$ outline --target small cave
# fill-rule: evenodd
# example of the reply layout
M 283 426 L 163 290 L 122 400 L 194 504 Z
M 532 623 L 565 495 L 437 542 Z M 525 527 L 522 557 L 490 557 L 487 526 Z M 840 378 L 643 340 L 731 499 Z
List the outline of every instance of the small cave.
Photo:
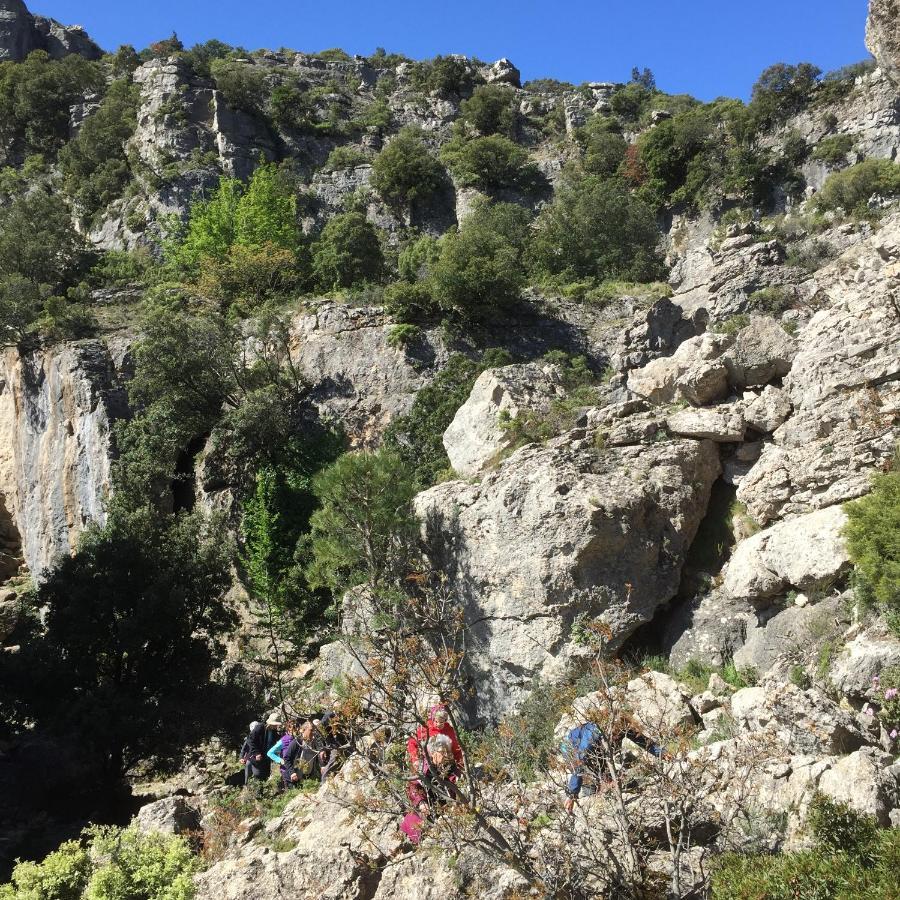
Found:
M 175 466 L 175 476 L 171 484 L 172 504 L 173 512 L 189 512 L 194 509 L 196 502 L 196 461 L 206 444 L 208 436 L 202 435 L 191 440 L 187 447 L 180 453 Z
M 4 582 L 18 574 L 23 564 L 21 536 L 10 512 L 7 507 L 5 495 L 0 494 L 0 582 Z

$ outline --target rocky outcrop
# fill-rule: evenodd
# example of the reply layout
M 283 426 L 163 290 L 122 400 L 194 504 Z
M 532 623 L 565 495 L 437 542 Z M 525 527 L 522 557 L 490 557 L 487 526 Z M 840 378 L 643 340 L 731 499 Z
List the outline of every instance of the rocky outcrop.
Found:
M 375 445 L 392 419 L 408 411 L 418 390 L 429 383 L 435 371 L 446 361 L 447 353 L 437 329 L 423 331 L 419 339 L 405 346 L 393 346 L 389 340 L 394 321 L 378 307 L 356 307 L 340 303 L 324 302 L 312 309 L 297 315 L 291 324 L 290 345 L 292 360 L 300 372 L 309 379 L 313 389 L 312 397 L 324 417 L 339 421 L 355 447 Z
M 900 640 L 883 626 L 875 625 L 856 635 L 848 642 L 835 660 L 829 673 L 829 679 L 834 687 L 844 695 L 860 700 L 874 696 L 881 697 L 881 692 L 876 689 L 877 680 L 883 671 L 893 668 L 900 668 Z
M 512 443 L 512 436 L 504 424 L 526 410 L 540 413 L 548 408 L 554 399 L 565 395 L 561 382 L 561 374 L 556 366 L 535 363 L 520 366 L 514 365 L 487 370 L 478 377 L 468 398 L 458 411 L 443 436 L 443 443 L 453 469 L 461 476 L 475 475 Z
M 59 555 L 75 548 L 79 534 L 88 523 L 104 521 L 103 502 L 109 488 L 111 457 L 111 425 L 128 413 L 124 388 L 125 346 L 114 342 L 86 341 L 23 355 L 9 349 L 0 360 L 0 494 L 20 542 L 25 563 L 36 577 Z
M 69 54 L 78 54 L 88 59 L 99 59 L 102 53 L 99 47 L 90 39 L 81 26 L 64 26 L 55 20 L 31 14 L 22 0 L 0 0 L 0 61 L 7 60 L 17 62 L 23 60 L 32 50 L 45 50 L 52 58 L 57 59 Z
M 797 337 L 798 349 L 789 374 L 784 377 L 784 389 L 794 413 L 775 431 L 772 442 L 766 444 L 759 459 L 738 488 L 738 498 L 760 524 L 830 506 L 868 492 L 872 474 L 891 456 L 896 440 L 895 418 L 900 410 L 900 312 L 897 307 L 896 285 L 900 270 L 900 215 L 886 219 L 881 229 L 815 275 L 822 307 Z
M 718 455 L 711 441 L 672 440 L 597 450 L 592 436 L 577 430 L 542 447 L 530 446 L 517 451 L 479 484 L 449 481 L 418 496 L 415 504 L 437 564 L 449 574 L 465 604 L 470 628 L 469 653 L 478 684 L 476 713 L 492 717 L 522 698 L 533 677 L 551 680 L 561 677 L 580 651 L 571 634 L 578 617 L 600 617 L 609 625 L 615 648 L 677 591 L 682 562 L 706 508 L 711 485 L 719 473 Z
M 900 75 L 900 2 L 896 0 L 870 0 L 866 32 L 866 45 L 879 64 L 895 76 Z
M 141 807 L 135 819 L 135 824 L 138 830 L 147 833 L 157 833 L 174 835 L 197 831 L 200 824 L 200 817 L 197 809 L 189 804 L 185 798 L 180 796 L 175 796 L 156 801 Z

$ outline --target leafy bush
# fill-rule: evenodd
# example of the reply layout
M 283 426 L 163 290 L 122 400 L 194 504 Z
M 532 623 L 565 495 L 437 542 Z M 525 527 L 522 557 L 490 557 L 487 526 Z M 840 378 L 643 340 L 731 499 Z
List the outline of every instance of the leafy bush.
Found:
M 728 854 L 722 857 L 713 872 L 712 893 L 713 900 L 745 900 L 750 897 L 771 900 L 793 900 L 800 897 L 810 900 L 866 900 L 896 896 L 896 874 L 900 859 L 900 831 L 878 829 L 872 820 L 843 805 L 818 796 L 811 806 L 809 821 L 816 845 L 811 850 L 774 856 Z
M 625 139 L 619 132 L 615 121 L 601 116 L 594 116 L 584 126 L 576 131 L 575 137 L 582 151 L 581 167 L 586 174 L 601 177 L 611 177 L 616 173 L 624 160 L 627 146 Z
M 482 136 L 498 134 L 511 138 L 515 136 L 517 121 L 517 104 L 515 92 L 508 85 L 498 84 L 485 84 L 477 87 L 470 98 L 462 102 L 460 109 L 460 119 Z
M 87 847 L 76 841 L 67 841 L 40 863 L 17 863 L 9 886 L 0 886 L 0 897 L 4 900 L 129 900 L 192 900 L 195 893 L 192 876 L 201 867 L 183 837 L 158 834 L 143 834 L 135 829 L 95 826 L 83 832 Z
M 611 98 L 610 103 L 612 110 L 624 123 L 629 124 L 637 123 L 649 108 L 653 97 L 653 92 L 641 83 L 633 81 L 616 88 Z
M 811 63 L 803 63 L 792 65 L 779 63 L 765 69 L 755 84 L 752 91 L 751 108 L 754 119 L 763 127 L 769 127 L 784 121 L 804 108 L 810 101 L 822 70 Z
M 411 283 L 407 281 L 401 281 L 389 285 L 384 291 L 384 302 L 385 308 L 389 314 L 405 323 L 414 322 L 430 315 L 434 309 L 434 303 L 427 283 L 423 282 Z
M 45 51 L 35 50 L 22 63 L 6 62 L 0 63 L 0 146 L 9 146 L 12 156 L 25 156 L 40 152 L 51 158 L 69 136 L 70 108 L 88 93 L 101 93 L 104 87 L 103 73 L 99 64 L 87 61 L 77 54 L 67 55 L 59 60 L 52 60 Z
M 380 280 L 384 269 L 384 259 L 376 230 L 360 212 L 349 212 L 334 217 L 327 223 L 313 248 L 313 274 L 319 286 L 324 290 L 335 290 Z
M 371 158 L 366 152 L 359 148 L 354 146 L 339 146 L 332 149 L 325 164 L 325 169 L 330 171 L 353 168 L 371 162 Z
M 210 61 L 210 71 L 218 89 L 231 108 L 258 115 L 264 111 L 269 92 L 264 73 L 251 64 L 223 58 L 215 58 Z
M 853 148 L 855 142 L 853 136 L 849 134 L 839 134 L 823 138 L 816 146 L 812 154 L 813 158 L 831 165 L 837 165 L 846 161 L 847 156 Z
M 125 143 L 137 127 L 137 111 L 140 92 L 137 86 L 124 79 L 113 83 L 99 108 L 82 125 L 76 138 L 68 143 L 60 152 L 59 160 L 66 192 L 77 204 L 84 218 L 88 219 L 120 196 L 131 175 L 125 151 Z
M 779 285 L 758 290 L 749 295 L 748 300 L 753 309 L 771 316 L 778 316 L 793 307 L 795 300 L 795 295 L 792 289 Z
M 300 280 L 296 254 L 273 243 L 250 246 L 233 244 L 223 259 L 208 257 L 201 258 L 196 288 L 200 296 L 209 298 L 225 307 L 243 300 L 242 312 L 246 313 L 264 304 L 267 300 L 285 296 L 298 287 Z
M 461 187 L 476 187 L 482 192 L 515 187 L 527 190 L 536 187 L 540 180 L 540 174 L 535 165 L 530 163 L 527 150 L 500 134 L 466 140 L 456 136 L 441 150 L 441 158 Z
M 436 239 L 428 235 L 424 235 L 406 244 L 400 251 L 398 257 L 398 272 L 401 278 L 411 282 L 427 277 L 430 266 L 436 259 L 439 254 L 439 247 Z
M 378 155 L 373 163 L 372 186 L 386 202 L 398 208 L 410 206 L 416 202 L 427 199 L 441 188 L 444 178 L 443 168 L 426 147 L 421 130 L 413 127 L 402 129 Z
M 875 477 L 870 494 L 845 506 L 848 518 L 846 533 L 848 552 L 856 567 L 856 580 L 857 592 L 865 601 L 878 604 L 897 621 L 900 614 L 900 472 L 892 471 Z
M 900 193 L 900 164 L 882 159 L 869 159 L 838 172 L 832 173 L 825 182 L 816 199 L 819 208 L 825 210 L 836 210 L 841 208 L 848 212 L 866 214 L 868 201 L 875 195 L 891 196 Z
M 421 336 L 422 332 L 418 326 L 407 324 L 399 324 L 392 327 L 388 335 L 388 343 L 391 347 L 402 349 L 416 342 Z
M 421 88 L 427 92 L 434 93 L 442 97 L 461 96 L 469 92 L 475 84 L 475 80 L 467 62 L 463 59 L 455 56 L 440 56 L 420 65 L 418 81 Z
M 213 77 L 211 67 L 214 60 L 225 59 L 236 52 L 235 48 L 216 39 L 212 39 L 202 43 L 198 43 L 183 53 L 183 57 L 196 75 L 203 78 Z
M 510 305 L 517 300 L 525 279 L 524 252 L 529 231 L 530 213 L 515 204 L 482 202 L 478 204 L 457 230 L 448 232 L 440 241 L 440 254 L 431 267 L 430 284 L 434 298 L 441 308 L 464 317 L 478 317 Z
M 654 215 L 645 204 L 633 196 L 621 182 L 588 176 L 565 183 L 557 191 L 553 201 L 539 215 L 530 250 L 533 271 L 539 278 L 559 277 L 569 282 L 588 277 L 604 280 L 615 278 L 641 282 L 658 280 L 664 271 L 657 249 L 659 233 Z
M 485 353 L 479 361 L 472 360 L 461 354 L 453 354 L 432 382 L 417 393 L 410 412 L 395 419 L 385 432 L 385 446 L 398 454 L 409 471 L 413 473 L 416 484 L 420 490 L 430 486 L 451 466 L 441 439 L 459 408 L 467 399 L 478 376 L 484 369 L 511 363 L 512 359 L 506 351 L 493 350 Z

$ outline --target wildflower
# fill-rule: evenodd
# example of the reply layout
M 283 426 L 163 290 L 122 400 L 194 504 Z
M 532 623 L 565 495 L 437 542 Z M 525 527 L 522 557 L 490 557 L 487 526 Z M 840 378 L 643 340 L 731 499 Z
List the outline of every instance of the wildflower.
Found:
M 874 675 L 872 678 L 872 683 L 874 688 L 878 688 L 880 685 L 880 679 L 878 675 Z
M 884 696 L 886 700 L 890 701 L 896 698 L 900 693 L 900 689 L 893 687 L 887 689 Z
M 874 716 L 874 710 L 871 708 L 866 708 L 864 711 L 867 716 L 872 717 Z
M 889 736 L 892 740 L 896 740 L 896 739 L 898 735 L 898 731 L 896 728 L 891 731 Z

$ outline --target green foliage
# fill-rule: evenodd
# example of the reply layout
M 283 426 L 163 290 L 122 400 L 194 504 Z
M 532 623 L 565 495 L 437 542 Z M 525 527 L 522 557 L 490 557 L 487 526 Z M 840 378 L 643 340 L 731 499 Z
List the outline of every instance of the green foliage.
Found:
M 748 300 L 753 309 L 768 315 L 777 316 L 792 308 L 795 302 L 795 293 L 789 288 L 781 285 L 777 285 L 758 290 L 749 295 Z
M 588 176 L 570 181 L 560 186 L 552 202 L 539 215 L 530 250 L 533 272 L 539 278 L 556 277 L 568 282 L 591 276 L 601 280 L 615 278 L 641 282 L 658 280 L 664 271 L 657 249 L 659 234 L 654 215 L 646 205 L 632 195 L 621 182 Z
M 419 64 L 417 81 L 420 89 L 443 97 L 462 96 L 471 90 L 475 82 L 471 71 L 466 61 L 454 56 L 439 56 L 427 62 Z
M 214 60 L 224 59 L 235 52 L 235 48 L 216 39 L 212 39 L 202 43 L 196 44 L 182 55 L 185 60 L 197 76 L 204 78 L 212 77 L 211 65 Z
M 5 900 L 192 900 L 195 894 L 192 876 L 200 869 L 200 863 L 183 837 L 158 834 L 144 834 L 134 828 L 122 829 L 110 826 L 93 826 L 84 832 L 86 847 L 76 841 L 67 841 L 40 863 L 25 862 L 16 864 L 7 893 L 0 885 L 0 896 Z
M 465 318 L 477 318 L 515 303 L 524 282 L 524 252 L 529 230 L 530 214 L 520 206 L 507 203 L 479 203 L 458 229 L 445 234 L 440 242 L 440 254 L 431 267 L 430 283 L 435 300 L 441 308 Z
M 838 165 L 846 161 L 846 158 L 853 148 L 855 142 L 853 136 L 849 134 L 837 134 L 822 139 L 816 146 L 812 154 L 813 158 L 831 165 Z
M 219 304 L 222 309 L 227 308 L 244 315 L 250 314 L 268 301 L 286 297 L 301 284 L 301 273 L 298 267 L 298 255 L 271 242 L 252 247 L 234 243 L 223 260 L 202 256 L 196 288 L 198 294 Z
M 864 600 L 876 603 L 888 613 L 900 614 L 900 472 L 892 471 L 875 477 L 870 495 L 845 505 L 848 521 L 845 531 L 849 555 L 857 568 L 857 592 Z
M 125 514 L 113 514 L 105 527 L 88 529 L 75 556 L 63 557 L 40 586 L 36 602 L 45 609 L 45 630 L 23 652 L 17 686 L 34 727 L 78 748 L 106 779 L 120 778 L 135 762 L 153 757 L 169 762 L 210 727 L 209 716 L 217 690 L 212 677 L 222 660 L 224 651 L 216 640 L 236 623 L 224 600 L 230 585 L 227 542 L 222 540 L 222 523 L 184 514 L 165 521 L 146 510 L 134 509 Z
M 349 212 L 334 217 L 328 221 L 313 248 L 313 274 L 319 286 L 326 291 L 353 287 L 368 282 L 377 282 L 382 276 L 384 269 L 384 260 L 377 232 L 361 212 Z
M 238 179 L 227 178 L 223 176 L 220 180 L 216 192 L 208 199 L 198 201 L 192 204 L 189 221 L 184 235 L 176 235 L 166 254 L 167 261 L 173 263 L 177 270 L 186 273 L 196 272 L 201 258 L 223 259 L 235 239 L 235 221 L 237 209 L 242 193 L 242 185 Z
M 778 63 L 763 71 L 752 89 L 751 111 L 754 118 L 762 127 L 770 127 L 784 121 L 801 110 L 810 102 L 822 70 L 810 63 L 801 63 L 797 65 Z
M 4 900 L 81 900 L 90 877 L 92 867 L 89 852 L 77 841 L 67 841 L 40 863 L 28 862 L 18 862 L 13 871 L 10 884 L 5 888 L 0 884 L 0 897 Z
M 723 668 L 722 673 L 723 680 L 734 688 L 739 689 L 756 685 L 758 682 L 758 673 L 752 667 L 738 668 L 732 660 L 729 660 Z
M 421 130 L 414 127 L 407 127 L 400 131 L 377 156 L 373 164 L 372 185 L 385 202 L 397 208 L 409 208 L 412 204 L 429 199 L 441 188 L 444 182 L 444 173 L 440 164 L 426 147 Z
M 594 116 L 581 128 L 577 129 L 575 136 L 582 153 L 581 162 L 582 171 L 586 174 L 605 178 L 614 176 L 624 160 L 627 146 L 625 139 L 617 129 L 616 122 L 603 116 Z
M 352 57 L 340 48 L 328 48 L 317 53 L 316 55 L 321 59 L 326 61 L 343 62 L 352 62 Z
M 385 433 L 385 446 L 398 455 L 409 472 L 413 473 L 417 487 L 423 489 L 437 482 L 440 475 L 451 466 L 441 439 L 458 409 L 468 397 L 478 375 L 486 368 L 512 363 L 512 358 L 504 351 L 487 351 L 479 362 L 455 353 L 432 382 L 417 393 L 410 412 L 395 419 Z
M 372 159 L 366 152 L 359 148 L 354 146 L 337 146 L 330 152 L 325 164 L 325 169 L 332 171 L 337 170 L 353 168 L 370 163 Z
M 473 187 L 486 192 L 507 188 L 534 189 L 541 183 L 540 171 L 529 160 L 527 151 L 507 137 L 496 134 L 488 136 L 469 139 L 455 137 L 441 149 L 441 158 L 461 187 Z
M 612 110 L 618 118 L 627 124 L 635 124 L 640 120 L 645 112 L 649 110 L 653 97 L 653 92 L 643 84 L 633 81 L 627 84 L 617 87 L 612 96 L 610 102 Z
M 22 63 L 6 62 L 0 63 L 0 147 L 6 149 L 7 158 L 23 157 L 40 152 L 51 158 L 69 137 L 70 108 L 82 99 L 85 94 L 102 92 L 104 85 L 102 70 L 99 64 L 87 61 L 77 54 L 70 54 L 53 61 L 45 51 L 35 50 Z
M 388 343 L 391 347 L 402 349 L 416 342 L 421 336 L 421 330 L 418 326 L 409 324 L 399 324 L 392 327 L 388 335 Z
M 413 282 L 427 277 L 430 268 L 439 255 L 439 246 L 436 239 L 428 235 L 424 235 L 411 241 L 401 248 L 398 257 L 398 272 L 401 278 L 409 282 Z
M 882 159 L 869 159 L 838 172 L 831 173 L 816 198 L 817 206 L 823 210 L 833 210 L 842 209 L 849 213 L 867 215 L 867 202 L 876 195 L 891 196 L 900 193 L 900 164 Z
M 218 89 L 230 107 L 254 115 L 259 115 L 263 112 L 269 92 L 264 73 L 250 63 L 221 58 L 215 58 L 210 61 L 210 72 Z
M 255 170 L 245 192 L 240 198 L 234 213 L 234 239 L 237 244 L 247 247 L 261 247 L 267 244 L 273 244 L 277 247 L 288 250 L 295 250 L 299 241 L 296 198 L 293 184 L 284 171 L 274 164 L 261 164 Z
M 395 318 L 407 323 L 416 321 L 428 317 L 434 310 L 434 302 L 427 283 L 423 282 L 410 283 L 404 280 L 390 285 L 384 291 L 384 305 L 387 312 Z
M 896 873 L 900 864 L 900 833 L 895 829 L 879 830 L 872 820 L 843 805 L 818 796 L 812 804 L 809 821 L 815 841 L 814 849 L 774 856 L 727 854 L 720 859 L 713 873 L 712 897 L 716 900 L 794 900 L 801 897 L 805 900 L 865 900 L 896 897 Z
M 498 134 L 511 138 L 515 136 L 517 121 L 517 102 L 515 92 L 509 86 L 501 84 L 486 84 L 477 87 L 470 98 L 462 102 L 460 109 L 460 119 L 482 136 Z
M 38 285 L 18 274 L 13 274 L 0 279 L 0 346 L 15 346 L 25 343 L 32 333 L 43 308 L 44 295 Z
M 363 583 L 377 590 L 406 565 L 416 533 L 416 522 L 411 510 L 415 487 L 408 468 L 398 455 L 386 449 L 375 453 L 360 452 L 346 453 L 314 479 L 313 486 L 322 506 L 311 516 L 312 542 L 312 561 L 307 571 L 310 584 L 316 587 L 328 587 L 337 595 Z

